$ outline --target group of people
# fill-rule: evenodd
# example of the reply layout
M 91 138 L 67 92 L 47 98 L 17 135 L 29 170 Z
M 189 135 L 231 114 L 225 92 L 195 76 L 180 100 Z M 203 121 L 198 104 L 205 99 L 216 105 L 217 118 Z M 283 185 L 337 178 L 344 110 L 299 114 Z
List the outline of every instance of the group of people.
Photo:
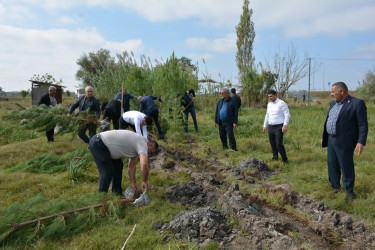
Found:
M 154 100 L 164 101 L 154 96 L 137 97 L 130 94 L 125 89 L 103 106 L 103 118 L 113 121 L 114 130 L 107 131 L 95 135 L 95 130 L 87 127 L 81 128 L 78 133 L 79 137 L 88 144 L 98 168 L 100 176 L 99 191 L 107 191 L 112 180 L 112 193 L 122 194 L 121 184 L 123 167 L 121 158 L 129 158 L 128 171 L 129 177 L 134 189 L 138 190 L 135 178 L 135 172 L 136 158 L 139 157 L 142 175 L 142 189 L 147 190 L 148 166 L 147 157 L 157 151 L 158 145 L 156 141 L 148 141 L 147 128 L 154 121 L 159 134 L 159 138 L 164 138 L 158 121 L 159 111 Z M 353 156 L 354 150 L 358 150 L 359 156 L 365 147 L 368 130 L 367 113 L 364 101 L 349 95 L 347 85 L 341 81 L 332 85 L 331 96 L 335 99 L 331 102 L 325 123 L 321 142 L 323 147 L 328 147 L 328 169 L 329 181 L 334 193 L 341 192 L 340 181 L 342 172 L 343 185 L 346 192 L 346 199 L 351 200 L 355 198 L 354 185 L 355 177 Z M 276 161 L 280 155 L 284 165 L 289 163 L 283 141 L 283 137 L 286 132 L 290 117 L 288 105 L 282 100 L 278 98 L 276 90 L 269 90 L 267 94 L 269 101 L 263 125 L 263 132 L 267 131 L 272 152 L 272 160 Z M 231 96 L 228 88 L 222 88 L 221 93 L 222 98 L 217 103 L 214 121 L 214 125 L 219 127 L 219 134 L 223 149 L 228 149 L 228 144 L 233 151 L 237 151 L 237 146 L 234 134 L 234 130 L 238 123 L 238 112 L 241 105 L 241 99 L 236 93 L 235 88 L 231 89 Z M 89 109 L 96 113 L 98 120 L 100 116 L 100 101 L 93 96 L 93 87 L 86 87 L 84 95 L 78 98 L 69 110 L 67 116 L 70 116 L 77 107 L 82 111 Z M 183 94 L 180 100 L 182 108 L 180 112 L 185 114 L 185 131 L 188 132 L 188 113 L 192 116 L 196 132 L 198 132 L 198 127 L 194 105 L 196 99 L 195 92 L 191 89 Z M 55 87 L 50 87 L 49 93 L 42 97 L 40 104 L 55 106 L 57 101 L 53 96 L 56 91 Z M 129 99 L 138 98 L 140 105 L 139 111 L 130 111 Z M 53 141 L 53 130 L 45 132 L 48 140 Z M 127 131 L 128 126 L 136 132 Z M 90 138 L 85 134 L 88 128 Z

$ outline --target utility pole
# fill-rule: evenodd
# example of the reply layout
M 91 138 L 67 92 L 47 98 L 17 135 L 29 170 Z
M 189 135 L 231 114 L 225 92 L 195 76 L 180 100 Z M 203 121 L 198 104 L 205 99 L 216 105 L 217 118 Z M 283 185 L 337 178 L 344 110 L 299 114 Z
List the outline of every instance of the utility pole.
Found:
M 311 71 L 311 58 L 312 57 L 308 58 L 309 62 L 309 77 L 308 92 L 308 106 L 310 103 L 310 87 L 311 83 L 310 85 Z

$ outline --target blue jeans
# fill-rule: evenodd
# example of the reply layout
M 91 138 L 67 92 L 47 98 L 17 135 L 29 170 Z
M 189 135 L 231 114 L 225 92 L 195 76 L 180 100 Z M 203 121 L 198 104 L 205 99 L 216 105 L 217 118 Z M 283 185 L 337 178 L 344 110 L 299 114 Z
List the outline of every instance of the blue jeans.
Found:
M 219 133 L 222 144 L 224 149 L 228 148 L 227 137 L 228 136 L 229 141 L 231 149 L 236 150 L 237 150 L 235 136 L 234 138 L 233 124 L 230 124 L 226 122 L 222 122 L 220 119 L 219 124 Z
M 328 139 L 328 155 L 327 159 L 328 163 L 328 170 L 329 180 L 331 187 L 335 188 L 336 187 L 340 187 L 340 183 L 341 173 L 342 172 L 343 185 L 346 192 L 352 193 L 354 188 L 355 177 L 354 164 L 353 156 L 354 152 L 353 150 L 346 150 L 342 149 L 337 146 L 336 138 L 334 136 L 330 135 Z
M 86 126 L 82 128 L 79 128 L 78 130 L 78 134 L 81 139 L 86 143 L 89 144 L 90 140 L 96 133 L 96 127 L 94 126 Z M 86 131 L 89 130 L 89 134 L 90 138 L 86 135 Z
M 89 143 L 89 148 L 97 165 L 100 177 L 99 182 L 99 192 L 108 192 L 109 186 L 112 181 L 112 193 L 122 195 L 122 187 L 121 187 L 123 167 L 123 163 L 121 159 L 112 159 L 110 153 L 108 149 L 102 141 L 99 134 L 92 137 Z
M 188 132 L 188 114 L 190 113 L 192 117 L 194 123 L 195 131 L 198 132 L 198 127 L 197 123 L 195 110 L 194 106 L 190 106 L 186 108 L 184 112 L 185 116 L 185 132 Z

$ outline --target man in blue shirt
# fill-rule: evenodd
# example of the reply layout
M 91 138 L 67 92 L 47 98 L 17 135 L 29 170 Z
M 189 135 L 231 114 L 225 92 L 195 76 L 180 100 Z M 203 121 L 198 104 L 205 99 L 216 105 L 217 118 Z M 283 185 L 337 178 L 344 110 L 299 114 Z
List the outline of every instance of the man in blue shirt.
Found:
M 222 141 L 223 149 L 228 149 L 227 138 L 227 134 L 229 140 L 230 146 L 232 150 L 237 151 L 236 142 L 234 135 L 233 128 L 237 128 L 238 118 L 238 106 L 235 99 L 229 96 L 229 89 L 223 88 L 221 91 L 222 99 L 218 102 L 215 115 L 215 128 L 219 123 L 219 133 L 221 141 Z
M 129 93 L 127 93 L 127 89 L 125 87 L 122 91 L 122 95 L 121 96 L 121 92 L 117 94 L 116 95 L 114 99 L 120 100 L 121 101 L 123 95 L 123 113 L 124 113 L 130 110 L 130 105 L 129 101 L 130 99 L 134 99 L 136 97 Z
M 138 97 L 138 99 L 140 103 L 140 107 L 139 111 L 147 115 L 148 116 L 152 117 L 157 128 L 159 134 L 159 138 L 162 139 L 164 138 L 163 134 L 161 130 L 161 127 L 158 121 L 158 117 L 159 113 L 158 107 L 155 103 L 154 100 L 158 100 L 157 99 L 161 102 L 163 102 L 161 99 L 155 96 L 145 96 L 143 97 Z

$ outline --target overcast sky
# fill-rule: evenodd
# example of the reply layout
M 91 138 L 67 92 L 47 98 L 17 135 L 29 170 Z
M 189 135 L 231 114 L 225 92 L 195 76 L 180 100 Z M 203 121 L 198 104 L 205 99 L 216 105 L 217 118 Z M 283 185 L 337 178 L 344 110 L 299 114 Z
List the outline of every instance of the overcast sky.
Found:
M 76 62 L 83 54 L 104 48 L 110 50 L 113 56 L 125 50 L 134 52 L 136 57 L 143 54 L 154 59 L 169 58 L 174 50 L 177 57 L 185 56 L 198 63 L 200 68 L 200 77 L 207 75 L 216 80 L 238 83 L 235 59 L 236 49 L 236 30 L 242 11 L 243 0 L 144 0 L 140 1 L 120 0 L 0 0 L 0 86 L 6 91 L 31 89 L 29 79 L 35 74 L 51 73 L 57 80 L 61 79 L 68 90 L 75 91 L 80 83 L 75 78 L 75 74 L 78 69 Z M 358 81 L 362 81 L 367 71 L 375 69 L 375 0 L 250 0 L 250 7 L 254 12 L 253 19 L 256 35 L 253 52 L 257 62 L 264 62 L 266 58 L 272 59 L 273 54 L 279 50 L 283 53 L 292 42 L 303 59 L 306 54 L 313 58 L 312 63 L 321 65 L 320 70 L 311 77 L 312 88 L 319 90 L 328 90 L 328 82 L 345 81 L 352 90 L 358 86 Z M 299 90 L 308 88 L 308 78 L 300 81 L 293 89 Z

